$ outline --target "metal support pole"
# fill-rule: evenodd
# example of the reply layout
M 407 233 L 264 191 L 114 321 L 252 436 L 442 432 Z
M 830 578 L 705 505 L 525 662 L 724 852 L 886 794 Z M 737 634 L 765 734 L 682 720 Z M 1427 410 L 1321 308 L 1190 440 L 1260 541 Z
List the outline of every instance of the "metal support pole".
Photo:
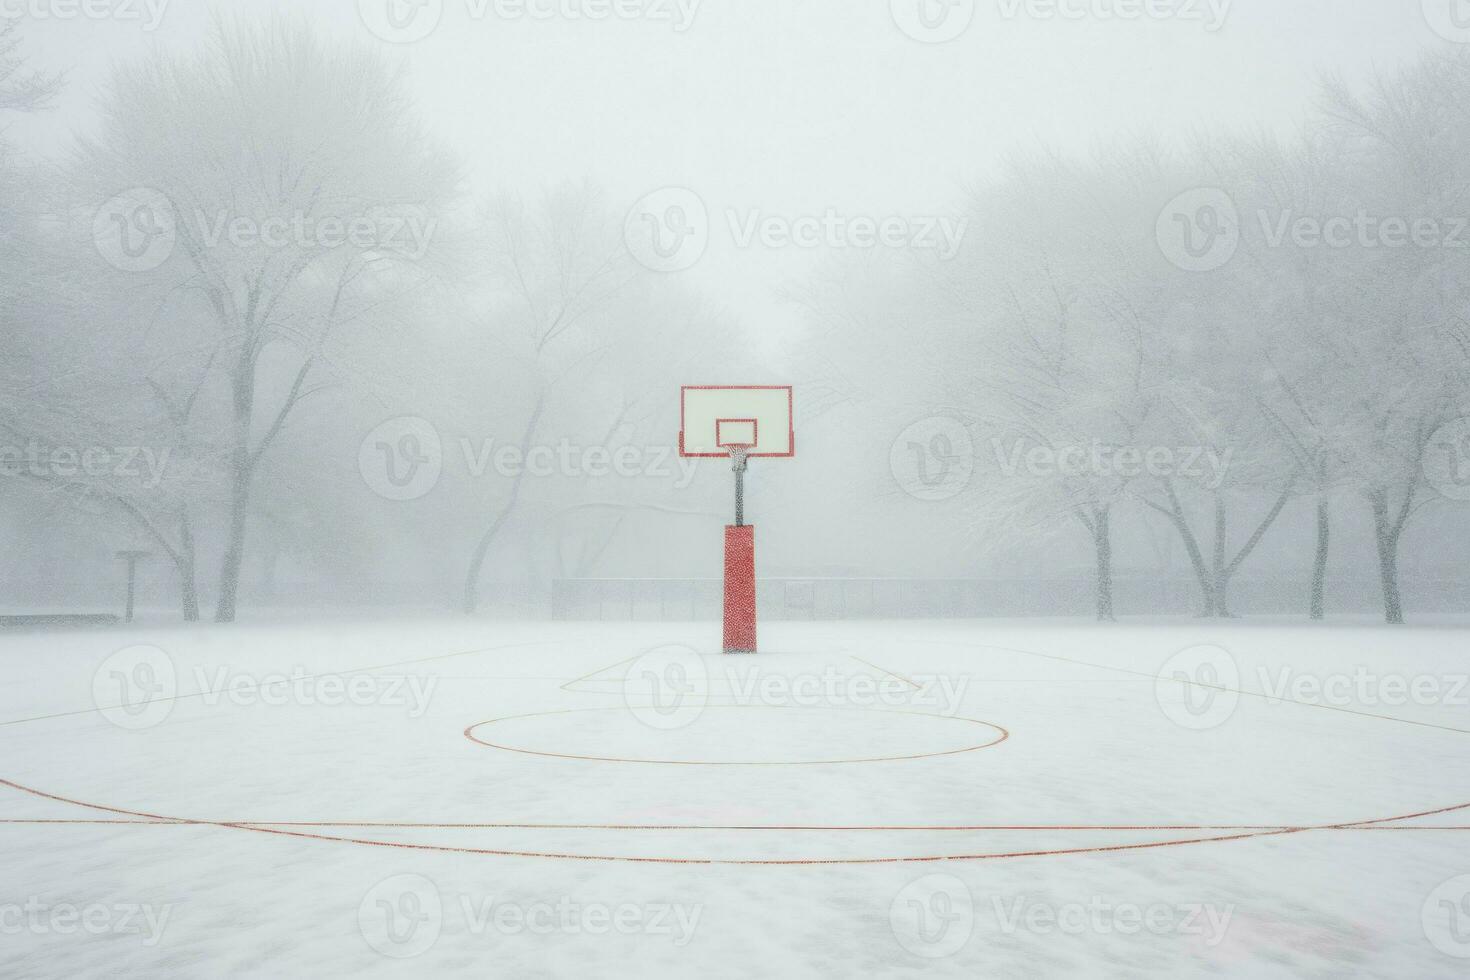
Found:
M 744 512 L 744 479 L 748 464 L 748 456 L 744 450 L 734 450 L 731 454 L 735 476 L 735 527 L 745 527 Z

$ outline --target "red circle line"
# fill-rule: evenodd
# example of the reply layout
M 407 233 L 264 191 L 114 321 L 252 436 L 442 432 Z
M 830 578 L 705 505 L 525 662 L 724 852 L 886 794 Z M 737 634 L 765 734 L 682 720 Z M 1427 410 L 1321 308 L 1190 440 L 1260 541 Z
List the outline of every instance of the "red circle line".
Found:
M 965 722 L 989 728 L 999 733 L 998 737 L 986 743 L 930 753 L 874 758 L 786 761 L 718 761 L 639 759 L 611 756 L 595 756 L 560 753 L 523 748 L 491 742 L 476 735 L 475 730 L 498 723 L 527 719 L 585 713 L 622 712 L 617 708 L 584 708 L 541 712 L 491 719 L 470 725 L 463 732 L 464 737 L 479 745 L 520 754 L 562 759 L 633 764 L 691 766 L 741 766 L 745 767 L 841 765 L 910 761 L 964 754 L 996 746 L 1010 739 L 1010 732 L 1002 726 L 977 719 L 951 717 L 923 712 L 885 710 L 881 714 L 901 714 Z M 704 705 L 701 710 L 752 710 L 747 705 Z M 794 709 L 759 706 L 780 710 Z M 862 709 L 830 709 L 849 711 Z

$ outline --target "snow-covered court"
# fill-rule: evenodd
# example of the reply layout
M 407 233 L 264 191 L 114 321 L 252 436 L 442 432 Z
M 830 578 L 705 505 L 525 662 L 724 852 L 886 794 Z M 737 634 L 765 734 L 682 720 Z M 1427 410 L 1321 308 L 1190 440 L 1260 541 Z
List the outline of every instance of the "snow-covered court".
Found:
M 396 623 L 29 634 L 6 639 L 0 687 L 0 976 L 119 975 L 857 976 L 875 973 L 971 976 L 1464 976 L 1470 969 L 1470 715 L 1464 632 L 1451 625 L 1404 631 L 1191 622 L 1123 628 L 961 623 L 767 624 L 758 657 L 720 657 L 712 625 Z

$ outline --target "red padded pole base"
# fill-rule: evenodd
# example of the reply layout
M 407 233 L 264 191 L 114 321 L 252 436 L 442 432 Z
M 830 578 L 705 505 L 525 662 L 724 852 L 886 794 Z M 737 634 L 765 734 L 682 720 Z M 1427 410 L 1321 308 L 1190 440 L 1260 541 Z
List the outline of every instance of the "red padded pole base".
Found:
M 754 558 L 754 526 L 728 526 L 725 531 L 724 638 L 724 653 L 752 654 L 757 652 L 756 633 L 756 592 Z

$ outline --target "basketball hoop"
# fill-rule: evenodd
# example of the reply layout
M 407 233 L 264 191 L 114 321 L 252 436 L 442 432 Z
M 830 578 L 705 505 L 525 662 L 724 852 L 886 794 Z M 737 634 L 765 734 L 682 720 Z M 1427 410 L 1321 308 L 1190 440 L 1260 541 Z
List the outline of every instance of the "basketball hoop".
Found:
M 752 458 L 789 458 L 794 456 L 793 388 L 769 386 L 720 387 L 716 386 L 687 386 L 682 390 L 681 407 L 680 454 L 688 458 L 730 458 L 735 480 L 735 523 L 725 529 L 725 581 L 724 648 L 726 653 L 756 653 L 756 585 L 754 569 L 754 529 L 745 522 L 745 476 Z

